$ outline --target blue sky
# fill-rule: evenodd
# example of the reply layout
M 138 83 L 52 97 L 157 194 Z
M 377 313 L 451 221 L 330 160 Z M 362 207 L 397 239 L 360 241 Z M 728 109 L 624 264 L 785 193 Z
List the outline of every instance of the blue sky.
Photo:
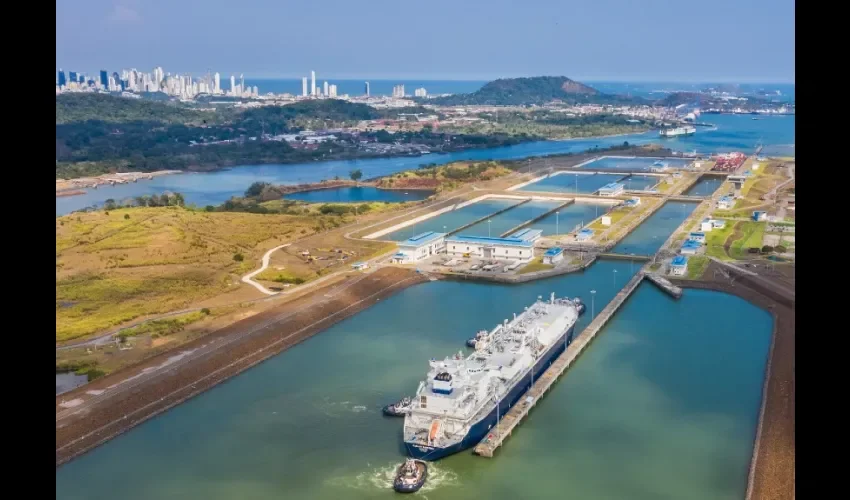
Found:
M 242 72 L 251 77 L 300 77 L 314 70 L 329 78 L 490 80 L 501 77 L 564 75 L 578 80 L 716 82 L 794 82 L 795 53 L 795 13 L 794 0 L 344 0 L 56 0 L 56 66 L 68 70 L 90 72 L 134 67 L 147 70 L 160 65 L 167 71 L 200 74 L 209 69 L 226 74 Z

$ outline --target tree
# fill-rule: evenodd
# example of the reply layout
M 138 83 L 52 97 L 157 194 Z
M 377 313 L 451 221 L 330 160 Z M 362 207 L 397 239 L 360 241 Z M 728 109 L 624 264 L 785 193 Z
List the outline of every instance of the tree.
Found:
M 180 193 L 174 193 L 173 198 L 173 204 L 177 206 L 181 206 L 181 207 L 185 205 L 185 201 L 183 195 Z
M 124 219 L 126 220 L 130 219 L 130 215 L 128 214 L 124 214 Z
M 788 248 L 783 245 L 777 245 L 774 250 L 778 253 L 786 253 Z
M 772 246 L 768 245 L 764 245 L 761 250 L 763 254 L 764 253 L 770 253 L 774 251 L 774 249 Z
M 104 208 L 107 210 L 114 210 L 116 207 L 116 203 L 114 199 L 111 198 L 106 200 L 104 204 Z
M 233 260 L 237 262 L 241 262 L 244 260 L 244 256 L 240 253 L 237 253 L 233 255 Z
M 259 182 L 253 182 L 245 192 L 245 197 L 255 197 L 260 195 L 266 187 L 270 187 L 271 185 L 270 183 L 257 181 Z
M 351 179 L 357 183 L 362 177 L 362 172 L 360 169 L 356 169 L 351 171 L 349 175 Z

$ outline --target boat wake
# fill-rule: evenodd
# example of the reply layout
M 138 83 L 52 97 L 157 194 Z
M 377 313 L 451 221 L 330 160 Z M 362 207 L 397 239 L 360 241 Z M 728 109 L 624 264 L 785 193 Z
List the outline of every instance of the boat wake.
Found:
M 325 416 L 334 418 L 341 417 L 345 417 L 352 412 L 357 413 L 369 411 L 368 407 L 363 405 L 356 405 L 349 401 L 336 402 L 326 399 L 317 404 L 318 408 Z
M 329 480 L 329 484 L 336 486 L 343 486 L 363 491 L 391 490 L 397 469 L 401 461 L 394 462 L 359 473 L 354 478 L 348 477 L 337 477 Z M 426 483 L 419 492 L 426 493 L 447 486 L 456 486 L 460 484 L 459 475 L 453 471 L 446 468 L 440 464 L 433 462 L 428 462 L 428 475 Z

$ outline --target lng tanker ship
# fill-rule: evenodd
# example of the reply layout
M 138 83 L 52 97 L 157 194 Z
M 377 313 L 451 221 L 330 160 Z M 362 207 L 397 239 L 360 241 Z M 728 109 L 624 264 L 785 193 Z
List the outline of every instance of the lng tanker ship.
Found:
M 498 421 L 518 400 L 572 340 L 577 318 L 586 309 L 579 299 L 555 298 L 554 292 L 548 301 L 538 300 L 510 321 L 506 320 L 487 333 L 481 333 L 476 337 L 475 352 L 465 359 L 459 354 L 441 361 L 431 360 L 426 379 L 420 383 L 408 413 L 405 417 L 403 434 L 406 447 L 412 457 L 427 460 L 435 460 L 477 445 Z

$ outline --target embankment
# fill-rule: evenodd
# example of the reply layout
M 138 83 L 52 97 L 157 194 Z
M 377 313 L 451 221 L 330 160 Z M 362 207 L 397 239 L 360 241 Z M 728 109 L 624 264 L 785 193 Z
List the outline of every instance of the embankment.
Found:
M 56 402 L 56 465 L 60 465 L 159 414 L 298 343 L 406 287 L 429 280 L 425 276 L 406 269 L 384 268 L 369 274 L 355 274 L 337 287 L 317 289 L 312 293 L 241 321 L 181 347 L 179 352 L 171 352 L 152 358 L 139 365 L 115 373 L 57 397 Z
M 770 312 L 774 318 L 774 329 L 767 362 L 762 401 L 748 480 L 746 500 L 793 500 L 795 487 L 795 325 L 794 300 L 777 284 L 737 274 L 733 284 L 722 277 L 722 273 L 715 272 L 720 266 L 712 261 L 705 272 L 703 281 L 697 281 L 669 278 L 672 283 L 683 288 L 696 288 L 720 291 L 738 296 Z

